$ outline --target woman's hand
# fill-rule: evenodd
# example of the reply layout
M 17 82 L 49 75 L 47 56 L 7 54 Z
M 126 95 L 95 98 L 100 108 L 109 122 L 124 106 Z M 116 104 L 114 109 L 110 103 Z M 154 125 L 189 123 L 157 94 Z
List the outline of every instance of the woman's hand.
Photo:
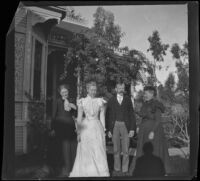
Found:
M 69 105 L 72 109 L 76 110 L 76 106 L 72 103 L 69 103 Z
M 154 132 L 152 130 L 149 134 L 148 138 L 151 140 L 154 139 Z
M 131 130 L 129 133 L 129 137 L 133 137 L 135 132 L 133 131 L 135 130 Z
M 109 130 L 108 135 L 109 136 L 107 137 L 112 138 L 112 134 Z

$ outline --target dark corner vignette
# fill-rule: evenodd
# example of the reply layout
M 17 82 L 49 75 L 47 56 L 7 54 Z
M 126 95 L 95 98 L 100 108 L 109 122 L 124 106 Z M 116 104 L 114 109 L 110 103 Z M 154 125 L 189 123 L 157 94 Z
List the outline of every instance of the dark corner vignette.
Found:
M 101 81 L 97 80 L 98 78 L 90 76 L 84 81 L 82 69 L 82 65 L 76 56 L 77 62 L 71 63 L 68 69 L 65 66 L 67 55 L 71 60 L 75 57 L 71 54 L 66 54 L 66 49 L 63 41 L 72 42 L 62 35 L 73 37 L 75 32 L 77 38 L 84 42 L 83 46 L 87 45 L 87 40 L 94 38 L 88 33 L 90 28 L 84 28 L 80 25 L 75 26 L 63 23 L 63 20 L 67 15 L 62 8 L 53 8 L 59 6 L 75 6 L 79 5 L 84 6 L 94 5 L 99 6 L 114 5 L 163 5 L 168 3 L 164 1 L 159 3 L 154 1 L 152 3 L 146 2 L 105 2 L 101 1 L 95 2 L 56 2 L 52 1 L 46 2 L 28 2 L 22 1 L 19 6 L 36 6 L 43 7 L 50 6 L 46 10 L 57 13 L 56 17 L 48 21 L 39 18 L 33 23 L 30 18 L 33 11 L 28 12 L 27 21 L 27 25 L 23 19 L 20 25 L 21 27 L 16 30 L 14 25 L 15 23 L 14 18 L 6 36 L 5 76 L 4 121 L 3 156 L 2 179 L 18 179 L 21 177 L 16 177 L 16 166 L 19 162 L 21 168 L 28 160 L 34 163 L 31 157 L 34 153 L 33 149 L 38 153 L 38 157 L 44 159 L 46 164 L 55 165 L 57 157 L 53 158 L 50 162 L 45 160 L 45 156 L 41 155 L 40 151 L 52 156 L 52 153 L 47 150 L 47 148 L 55 149 L 57 142 L 52 138 L 48 143 L 46 135 L 59 134 L 59 138 L 64 146 L 61 148 L 67 150 L 68 144 L 73 151 L 73 141 L 63 141 L 68 137 L 72 138 L 78 135 L 78 129 L 82 130 L 82 127 L 65 127 L 65 124 L 59 123 L 58 117 L 62 116 L 69 120 L 76 120 L 78 114 L 78 106 L 83 103 L 77 102 L 77 98 L 83 98 L 90 94 L 89 89 L 92 91 L 96 84 L 101 85 Z M 165 180 L 170 179 L 197 180 L 198 165 L 199 137 L 199 106 L 200 93 L 199 86 L 199 41 L 199 17 L 198 2 L 168 2 L 171 4 L 187 4 L 188 18 L 188 41 L 189 63 L 189 114 L 191 121 L 189 126 L 190 138 L 190 174 L 186 176 L 181 176 L 169 175 L 161 178 Z M 19 45 L 27 50 L 18 56 L 23 54 L 24 68 L 23 73 L 23 84 L 19 83 L 22 88 L 18 90 L 17 101 L 15 97 L 16 93 L 15 88 L 15 45 L 16 37 Z M 111 81 L 107 84 L 108 92 L 106 95 L 96 94 L 105 101 L 110 103 L 108 100 L 116 89 L 118 81 L 125 82 L 125 95 L 131 97 L 130 88 L 130 83 L 126 83 L 126 77 L 122 80 L 116 81 Z M 16 128 L 15 116 L 21 116 L 24 120 L 28 114 L 30 119 L 36 120 L 37 125 L 29 125 L 31 128 L 22 133 L 21 131 L 27 128 L 19 127 L 25 123 L 19 123 Z M 133 179 L 142 179 L 142 177 L 134 177 L 126 175 L 121 175 L 117 176 L 118 172 L 113 173 L 114 163 L 109 169 L 110 174 L 117 174 L 108 178 L 102 178 L 103 180 L 122 179 L 132 180 Z M 50 127 L 55 129 L 43 128 L 37 119 L 53 120 Z M 30 145 L 20 142 L 21 136 L 30 133 L 35 136 L 24 138 L 35 143 Z M 40 167 L 35 175 L 31 172 L 29 179 L 38 177 L 45 173 Z M 109 122 L 110 125 L 105 125 L 106 131 L 106 141 L 111 144 L 111 140 L 108 136 L 108 129 L 114 129 Z M 16 156 L 16 149 L 24 153 L 30 153 L 28 157 L 24 156 L 20 156 L 20 162 Z M 39 146 L 38 140 L 34 142 L 37 135 L 44 136 Z M 34 61 L 41 63 L 41 67 L 34 69 Z M 49 51 L 47 57 L 48 63 L 44 64 L 45 51 Z M 63 64 L 57 65 L 54 60 L 63 60 Z M 86 39 L 78 35 L 85 31 Z M 112 106 L 118 106 L 117 101 L 110 102 Z M 20 172 L 20 168 L 17 174 L 25 175 L 26 170 Z M 109 163 L 114 162 L 114 158 L 111 158 L 109 152 Z M 131 142 L 131 146 L 136 144 L 135 137 Z M 15 112 L 20 110 L 20 107 L 28 112 Z M 73 46 L 75 46 L 77 39 L 72 39 Z M 76 79 L 74 75 L 76 71 L 76 76 L 80 74 L 80 79 Z M 146 93 L 154 89 L 147 87 Z M 128 98 L 123 104 L 128 106 Z M 29 33 L 30 26 L 35 26 Z M 120 55 L 127 50 L 120 50 Z M 65 94 L 70 94 L 66 101 Z M 53 173 L 61 173 L 54 169 Z M 72 179 L 66 177 L 57 179 Z M 76 69 L 77 65 L 80 65 L 80 69 Z M 70 153 L 71 158 L 76 156 Z M 39 82 L 38 75 L 42 77 Z M 99 180 L 100 178 L 94 177 L 93 179 Z M 33 83 L 29 86 L 30 79 Z M 21 90 L 25 95 L 20 95 Z M 69 115 L 64 113 L 69 110 Z M 117 123 L 120 129 L 121 123 Z M 94 60 L 97 62 L 101 57 Z M 34 133 L 37 129 L 41 131 Z M 60 33 L 60 37 L 55 36 Z M 42 71 L 46 69 L 46 74 Z M 29 76 L 29 71 L 33 72 Z M 73 104 L 77 109 L 73 109 Z M 72 133 L 72 129 L 77 131 Z M 41 143 L 45 143 L 44 148 Z M 147 145 L 149 149 L 152 145 Z M 31 103 L 28 107 L 27 102 Z M 155 178 L 150 176 L 148 179 Z M 56 70 L 58 73 L 54 76 Z M 131 128 L 135 129 L 133 124 Z M 98 92 L 99 86 L 96 87 Z M 113 119 L 105 118 L 112 121 Z M 42 127 L 35 128 L 39 125 Z M 58 127 L 59 131 L 55 132 Z M 54 142 L 54 146 L 50 145 Z M 114 80 L 118 79 L 115 76 Z M 68 135 L 65 130 L 68 130 Z M 65 168 L 63 172 L 65 175 Z M 76 20 L 77 22 L 82 20 Z M 41 53 L 41 59 L 39 58 Z M 35 114 L 29 114 L 31 112 Z M 82 177 L 81 179 L 87 179 Z

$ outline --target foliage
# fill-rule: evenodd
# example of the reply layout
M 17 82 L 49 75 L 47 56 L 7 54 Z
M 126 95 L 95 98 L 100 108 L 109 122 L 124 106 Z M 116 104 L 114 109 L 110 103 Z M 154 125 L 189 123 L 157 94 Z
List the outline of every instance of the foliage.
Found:
M 121 32 L 121 30 L 120 26 L 115 24 L 114 19 L 114 15 L 112 12 L 108 11 L 107 11 L 102 7 L 98 7 L 96 11 L 93 16 L 94 18 L 94 25 L 93 29 L 95 33 L 101 37 L 103 37 L 109 44 L 110 45 L 114 47 L 119 47 L 119 46 L 121 39 L 124 35 L 125 34 Z
M 123 35 L 121 31 L 119 26 L 114 24 L 114 16 L 112 12 L 107 11 L 100 6 L 94 14 L 94 25 L 92 30 L 87 30 L 78 34 L 74 34 L 74 35 L 70 42 L 68 42 L 69 47 L 65 57 L 64 71 L 65 72 L 61 75 L 63 79 L 67 76 L 67 67 L 72 61 L 76 62 L 78 66 L 76 70 L 76 77 L 80 73 L 81 81 L 80 89 L 82 94 L 81 96 L 85 95 L 85 82 L 89 79 L 95 79 L 99 86 L 99 95 L 107 95 L 113 90 L 114 83 L 117 79 L 122 78 L 126 85 L 130 85 L 133 81 L 135 86 L 138 82 L 146 83 L 144 81 L 144 73 L 152 74 L 153 72 L 152 66 L 147 59 L 145 55 L 141 52 L 135 49 L 131 50 L 127 47 L 121 48 L 129 53 L 127 54 L 118 55 L 115 51 L 115 48 L 119 46 L 120 41 Z
M 176 59 L 180 60 L 181 58 L 189 60 L 188 59 L 188 44 L 186 41 L 183 45 L 183 46 L 182 50 L 181 47 L 176 43 L 173 44 L 171 48 L 171 52 L 173 56 L 174 59 Z
M 76 61 L 78 66 L 81 70 L 81 78 L 82 86 L 83 88 L 86 81 L 91 78 L 96 80 L 100 88 L 100 94 L 105 93 L 106 88 L 111 89 L 110 85 L 114 84 L 117 79 L 122 78 L 126 85 L 130 84 L 132 80 L 142 81 L 142 79 L 138 80 L 138 76 L 139 70 L 143 69 L 144 71 L 148 72 L 152 72 L 146 57 L 142 52 L 135 50 L 130 50 L 128 55 L 120 55 L 116 54 L 112 48 L 109 48 L 109 44 L 103 39 L 90 31 L 91 32 L 85 32 L 79 35 L 75 34 L 71 41 L 67 54 L 65 61 L 67 65 L 68 64 L 73 61 Z M 82 94 L 84 95 L 84 88 Z
M 69 17 L 78 21 L 83 22 L 86 20 L 79 14 L 76 14 L 76 13 L 73 7 L 67 7 L 66 9 L 66 13 L 67 17 Z
M 176 61 L 176 65 L 178 78 L 177 88 L 177 92 L 179 91 L 183 97 L 186 102 L 188 103 L 189 99 L 189 70 L 188 53 L 188 44 L 186 41 L 183 45 L 183 48 L 179 48 L 181 47 L 176 43 L 173 44 L 171 48 L 171 52 L 173 56 L 173 57 Z
M 27 98 L 28 98 L 30 102 L 28 106 L 28 113 L 30 121 L 29 124 L 34 127 L 38 129 L 39 130 L 47 129 L 46 128 L 44 119 L 45 111 L 45 103 L 43 101 L 35 100 L 30 94 L 26 92 L 25 94 Z
M 172 146 L 181 147 L 185 147 L 183 146 L 190 147 L 190 135 L 188 130 L 189 126 L 189 114 L 187 109 L 183 109 L 185 108 L 180 104 L 174 104 L 169 112 L 169 116 L 170 120 L 166 126 L 165 130 L 166 132 L 166 134 L 172 145 Z
M 156 62 L 163 62 L 164 60 L 163 56 L 167 55 L 166 54 L 166 52 L 169 47 L 169 45 L 167 44 L 162 43 L 160 37 L 159 33 L 156 29 L 155 32 L 154 30 L 152 36 L 149 36 L 148 40 L 150 44 L 150 46 L 148 50 L 146 51 L 151 51 L 152 53 L 153 59 L 154 57 L 154 62 L 153 77 L 151 79 L 152 82 L 151 83 L 155 84 L 157 83 L 156 72 L 155 74 L 156 70 Z M 159 66 L 159 70 L 160 69 L 163 67 Z
M 160 86 L 160 96 L 163 100 L 168 101 L 172 103 L 175 101 L 175 79 L 173 74 L 171 72 L 168 76 L 168 77 L 163 88 L 163 86 Z
M 180 59 L 180 50 L 181 52 L 180 46 L 176 43 L 175 43 L 172 45 L 171 52 L 173 56 L 173 58 L 178 59 Z
M 156 61 L 161 62 L 159 61 L 164 61 L 163 55 L 166 55 L 166 52 L 169 46 L 168 44 L 163 44 L 161 41 L 159 33 L 157 30 L 155 30 L 152 35 L 152 36 L 149 37 L 148 40 L 150 44 L 150 48 L 146 51 L 151 51 L 152 53 L 152 55 Z
M 28 146 L 33 147 L 30 149 L 38 149 L 42 151 L 43 153 L 45 144 L 44 143 L 44 139 L 46 138 L 48 130 L 48 126 L 44 116 L 45 116 L 45 104 L 44 100 L 39 101 L 34 99 L 28 92 L 25 92 L 26 97 L 29 99 L 28 110 L 28 116 L 30 120 L 28 123 L 28 128 L 30 129 L 30 133 L 29 137 L 30 141 L 30 145 Z
M 168 138 L 171 146 L 180 147 L 178 148 L 185 147 L 190 147 L 190 134 L 188 130 L 189 125 L 190 121 L 189 116 L 189 77 L 188 54 L 188 48 L 187 43 L 188 42 L 184 43 L 183 48 L 179 48 L 181 47 L 176 43 L 173 44 L 171 48 L 171 52 L 173 57 L 176 61 L 176 64 L 178 79 L 176 86 L 175 85 L 174 77 L 173 74 L 169 74 L 169 76 L 165 83 L 165 85 L 159 87 L 159 92 L 161 96 L 161 98 L 167 107 L 166 112 L 167 118 L 168 116 L 168 121 L 165 125 L 165 131 Z

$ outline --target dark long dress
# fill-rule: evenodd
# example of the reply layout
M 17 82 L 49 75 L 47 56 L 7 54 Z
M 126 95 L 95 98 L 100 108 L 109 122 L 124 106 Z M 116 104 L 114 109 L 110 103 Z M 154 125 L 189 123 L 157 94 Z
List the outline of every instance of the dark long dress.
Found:
M 56 149 L 54 157 L 55 157 L 57 167 L 62 166 L 66 168 L 66 172 L 70 172 L 74 163 L 74 161 L 76 154 L 77 141 L 76 138 L 77 136 L 75 130 L 75 123 L 72 117 L 73 114 L 77 114 L 73 110 L 69 111 L 65 111 L 64 108 L 64 100 L 60 99 L 58 99 L 56 103 L 56 107 L 53 118 L 52 127 L 55 131 L 55 149 Z
M 130 167 L 130 172 L 133 173 L 135 166 L 136 160 L 143 155 L 143 147 L 144 143 L 149 142 L 151 142 L 153 146 L 153 155 L 160 157 L 163 162 L 165 167 L 165 171 L 167 174 L 171 173 L 170 159 L 168 151 L 167 143 L 165 138 L 164 131 L 161 121 L 161 113 L 163 113 L 165 109 L 162 103 L 154 99 L 151 100 L 143 103 L 139 114 L 142 118 L 142 122 L 139 126 L 139 131 L 138 135 L 137 148 L 136 155 L 133 160 Z M 151 131 L 155 132 L 154 133 L 154 139 L 150 140 L 149 140 L 148 136 Z

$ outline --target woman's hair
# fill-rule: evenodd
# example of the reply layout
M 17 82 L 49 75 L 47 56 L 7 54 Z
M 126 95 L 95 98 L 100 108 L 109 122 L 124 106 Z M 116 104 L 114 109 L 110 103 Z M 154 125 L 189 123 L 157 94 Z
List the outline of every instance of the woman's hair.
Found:
M 60 93 L 60 92 L 63 88 L 68 90 L 69 92 L 70 87 L 69 89 L 69 85 L 65 84 L 60 84 L 58 88 L 58 92 Z
M 87 89 L 91 86 L 97 86 L 97 82 L 94 80 L 90 80 L 86 82 L 86 89 L 89 90 Z
M 153 94 L 155 98 L 157 96 L 157 92 L 156 87 L 152 86 L 145 86 L 144 89 L 144 91 L 153 91 Z

